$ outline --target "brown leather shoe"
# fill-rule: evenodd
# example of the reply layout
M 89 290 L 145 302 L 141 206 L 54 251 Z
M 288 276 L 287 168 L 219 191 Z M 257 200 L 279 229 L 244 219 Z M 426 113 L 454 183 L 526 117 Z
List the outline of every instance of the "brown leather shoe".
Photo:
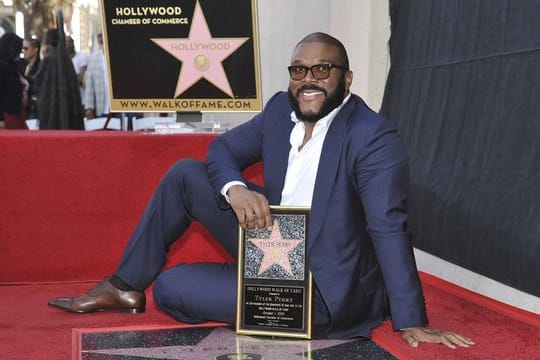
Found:
M 48 304 L 66 311 L 78 313 L 85 313 L 101 311 L 116 311 L 132 313 L 143 313 L 145 309 L 146 298 L 144 292 L 132 291 L 126 291 L 120 290 L 113 286 L 111 282 L 106 278 L 85 294 L 79 297 L 57 298 L 50 300 Z

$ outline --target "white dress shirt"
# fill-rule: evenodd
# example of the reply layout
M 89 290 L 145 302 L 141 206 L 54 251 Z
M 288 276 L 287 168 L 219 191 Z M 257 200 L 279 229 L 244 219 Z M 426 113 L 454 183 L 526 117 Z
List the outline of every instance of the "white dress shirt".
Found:
M 295 206 L 311 206 L 311 204 L 318 167 L 324 141 L 330 125 L 341 108 L 350 98 L 350 93 L 344 100 L 341 105 L 333 110 L 327 115 L 316 122 L 311 137 L 300 150 L 305 134 L 305 124 L 297 118 L 295 112 L 291 112 L 291 119 L 295 124 L 290 136 L 290 140 L 291 148 L 289 154 L 288 163 L 280 205 Z M 239 181 L 233 181 L 226 184 L 221 190 L 221 194 L 223 194 L 228 202 L 230 200 L 226 194 L 229 188 L 234 185 L 246 185 Z

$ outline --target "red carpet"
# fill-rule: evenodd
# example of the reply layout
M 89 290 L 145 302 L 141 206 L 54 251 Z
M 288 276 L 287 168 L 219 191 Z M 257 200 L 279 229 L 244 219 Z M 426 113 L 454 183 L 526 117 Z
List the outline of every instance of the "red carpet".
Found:
M 469 349 L 450 350 L 440 345 L 422 344 L 417 348 L 412 348 L 403 342 L 398 334 L 393 332 L 388 322 L 374 331 L 373 340 L 401 359 L 540 359 L 540 316 L 518 310 L 506 315 L 492 309 L 494 302 L 475 295 L 474 298 L 486 306 L 482 306 L 472 301 L 472 293 L 462 296 L 443 282 L 424 275 L 422 277 L 431 325 L 438 328 L 451 329 L 469 335 L 477 344 Z M 90 328 L 148 326 L 173 326 L 177 323 L 156 309 L 150 295 L 147 310 L 144 314 L 130 315 L 111 313 L 81 314 L 69 314 L 47 306 L 47 301 L 54 296 L 79 294 L 91 287 L 92 283 L 65 283 L 61 284 L 10 285 L 0 286 L 0 348 L 4 359 L 67 359 L 71 358 L 72 338 L 72 328 Z M 526 315 L 527 322 L 516 320 L 516 314 Z M 511 310 L 508 306 L 500 305 L 499 310 Z
M 418 348 L 412 348 L 403 341 L 397 341 L 396 333 L 392 331 L 390 322 L 386 322 L 372 333 L 373 340 L 400 359 L 427 359 L 431 360 L 460 359 L 540 359 L 540 315 L 520 310 L 479 295 L 429 275 L 421 273 L 421 276 L 431 327 L 443 330 L 452 330 L 463 334 L 473 339 L 476 344 L 469 348 L 447 349 L 441 345 L 427 344 L 420 344 Z
M 128 326 L 174 326 L 179 324 L 156 310 L 150 296 L 146 314 L 132 316 L 110 313 L 80 315 L 65 313 L 47 306 L 47 301 L 56 296 L 81 294 L 91 287 L 95 281 L 111 273 L 132 230 L 161 176 L 177 159 L 189 157 L 203 159 L 208 144 L 215 135 L 178 135 L 156 136 L 130 132 L 71 132 L 53 131 L 33 132 L 12 130 L 0 133 L 0 153 L 14 155 L 0 157 L 0 301 L 0 357 L 4 359 L 69 359 L 71 355 L 71 334 L 73 328 L 98 328 Z M 386 323 L 373 333 L 374 340 L 401 359 L 540 359 L 540 315 L 510 310 L 508 307 L 426 276 L 422 277 L 432 327 L 455 330 L 471 337 L 478 344 L 470 349 L 451 350 L 439 345 L 421 345 L 416 349 L 410 348 Z M 168 266 L 179 262 L 208 261 L 228 261 L 232 260 L 200 225 L 195 224 L 171 250 Z M 262 168 L 259 164 L 246 170 L 247 179 L 262 182 Z

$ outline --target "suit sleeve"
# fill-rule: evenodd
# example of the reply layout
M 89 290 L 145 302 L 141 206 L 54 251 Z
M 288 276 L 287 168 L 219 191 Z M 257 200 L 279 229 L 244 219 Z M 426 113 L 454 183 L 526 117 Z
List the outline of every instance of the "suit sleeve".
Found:
M 393 327 L 397 330 L 407 327 L 425 325 L 427 321 L 424 299 L 415 262 L 410 236 L 407 227 L 408 213 L 407 208 L 408 186 L 408 163 L 405 149 L 397 131 L 385 121 L 381 121 L 364 150 L 363 155 L 357 160 L 356 169 L 357 182 L 359 186 L 359 192 L 366 216 L 368 231 L 370 235 L 383 276 L 384 281 L 389 300 Z
M 265 134 L 273 129 L 269 129 L 271 119 L 266 118 L 271 117 L 269 109 L 281 108 L 284 97 L 283 93 L 276 93 L 267 103 L 263 111 L 248 121 L 232 129 L 218 137 L 210 144 L 206 159 L 211 183 L 216 194 L 227 183 L 231 181 L 245 181 L 242 175 L 242 171 L 253 164 L 263 160 L 263 150 Z

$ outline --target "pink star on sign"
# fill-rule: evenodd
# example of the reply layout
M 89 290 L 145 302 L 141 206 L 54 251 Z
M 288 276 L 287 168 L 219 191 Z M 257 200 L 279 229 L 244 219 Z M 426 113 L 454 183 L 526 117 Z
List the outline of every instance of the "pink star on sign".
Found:
M 150 39 L 155 43 L 170 54 L 182 62 L 182 67 L 179 76 L 175 93 L 175 97 L 180 95 L 202 78 L 205 78 L 218 88 L 231 97 L 235 97 L 234 96 L 224 69 L 221 62 L 224 60 L 246 42 L 250 38 L 213 38 L 208 27 L 207 23 L 201 8 L 199 2 L 197 1 L 188 38 L 158 39 Z
M 292 276 L 292 272 L 290 262 L 288 256 L 291 251 L 304 240 L 292 239 L 283 239 L 277 221 L 274 221 L 273 227 L 269 238 L 262 239 L 258 238 L 254 238 L 248 239 L 264 253 L 262 261 L 259 270 L 258 275 L 260 275 L 274 264 L 280 265 L 286 272 Z

